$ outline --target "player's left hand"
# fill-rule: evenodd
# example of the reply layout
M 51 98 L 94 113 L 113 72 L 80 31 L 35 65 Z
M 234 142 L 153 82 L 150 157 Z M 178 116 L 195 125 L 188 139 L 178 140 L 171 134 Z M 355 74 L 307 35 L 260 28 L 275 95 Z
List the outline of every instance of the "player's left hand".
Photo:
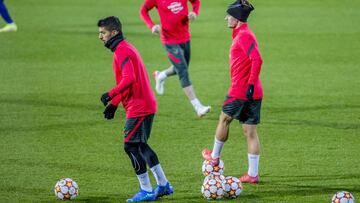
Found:
M 248 87 L 247 91 L 246 96 L 248 100 L 253 100 L 254 89 L 254 85 L 253 84 L 249 84 Z
M 108 92 L 107 92 L 103 94 L 100 99 L 101 101 L 104 105 L 105 107 L 109 101 L 111 101 L 112 98 L 110 97 Z
M 190 21 L 194 21 L 197 17 L 197 16 L 195 12 L 189 12 L 188 14 L 188 18 Z
M 105 108 L 105 109 L 103 113 L 104 114 L 104 118 L 108 119 L 109 120 L 114 118 L 116 110 L 117 110 L 117 106 L 110 104 Z

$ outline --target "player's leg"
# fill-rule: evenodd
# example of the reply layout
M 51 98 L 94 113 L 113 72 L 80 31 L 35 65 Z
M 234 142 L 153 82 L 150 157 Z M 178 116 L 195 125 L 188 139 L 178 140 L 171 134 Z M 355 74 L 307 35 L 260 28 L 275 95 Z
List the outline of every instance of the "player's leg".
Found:
M 146 161 L 154 176 L 157 183 L 157 186 L 154 191 L 157 198 L 165 195 L 171 195 L 173 192 L 173 188 L 169 181 L 168 181 L 156 154 L 147 143 L 142 143 L 140 147 L 140 150 L 143 157 Z
M 188 68 L 188 63 L 189 57 L 184 57 L 188 55 L 188 50 L 190 47 L 186 45 L 190 43 L 188 41 L 187 43 L 181 44 L 173 44 L 169 45 L 169 44 L 165 45 L 169 59 L 173 65 L 175 71 L 179 78 L 182 89 L 183 88 L 184 92 L 193 106 L 196 112 L 199 117 L 206 115 L 206 113 L 210 112 L 211 108 L 210 106 L 203 106 L 197 97 L 194 90 L 189 77 Z
M 188 87 L 183 88 L 184 91 L 194 108 L 197 113 L 198 116 L 201 117 L 207 114 L 211 110 L 211 106 L 203 106 L 197 97 L 195 93 L 195 91 L 192 85 L 186 86 Z M 188 71 L 190 61 L 191 51 L 190 41 L 187 42 L 182 44 L 180 44 L 181 49 L 182 49 L 184 54 L 183 54 L 187 65 L 186 68 Z M 189 74 L 188 72 L 187 70 L 187 74 Z
M 242 126 L 244 135 L 247 141 L 248 157 L 248 171 L 239 179 L 243 182 L 253 183 L 254 184 L 259 182 L 259 177 L 258 173 L 260 153 L 260 143 L 257 131 L 257 125 L 260 121 L 260 115 L 261 101 L 249 101 L 243 115 Z
M 145 118 L 141 117 L 139 118 L 128 118 L 126 121 L 124 131 L 125 136 L 124 139 L 125 144 L 124 145 L 124 150 L 128 155 L 131 161 L 132 165 L 134 169 L 140 185 L 140 191 L 131 198 L 128 199 L 127 202 L 151 201 L 155 200 L 156 196 L 152 188 L 147 170 L 146 169 L 146 162 L 141 153 L 140 145 L 142 138 L 142 124 Z
M 0 14 L 7 24 L 2 28 L 1 27 L 0 32 L 7 32 L 16 31 L 17 29 L 17 27 L 13 20 L 12 20 L 4 3 L 3 0 L 0 0 Z
M 227 140 L 228 139 L 229 131 L 230 124 L 234 118 L 239 120 L 242 109 L 244 105 L 244 101 L 238 100 L 232 97 L 228 96 L 227 95 L 223 104 L 222 111 L 220 115 L 219 122 L 216 131 L 215 139 L 214 143 L 213 150 L 205 149 L 202 151 L 202 155 L 205 159 L 210 160 L 212 160 L 215 164 L 219 162 L 221 152 L 224 144 Z
M 160 95 L 162 95 L 164 93 L 164 89 L 165 79 L 170 76 L 176 75 L 176 72 L 173 64 L 169 68 L 162 71 L 160 71 L 156 70 L 153 74 L 154 77 L 156 82 L 156 92 Z M 186 42 L 188 43 L 184 43 L 180 45 L 183 50 L 184 48 L 184 55 L 187 66 L 187 67 L 189 66 L 190 58 L 190 41 Z
M 221 112 L 216 130 L 215 138 L 213 148 L 212 150 L 206 149 L 203 150 L 202 153 L 203 158 L 207 159 L 212 161 L 215 166 L 219 163 L 220 156 L 224 143 L 227 141 L 229 132 L 230 123 L 231 123 L 233 119 L 229 116 L 223 112 Z
M 154 191 L 157 198 L 166 195 L 170 195 L 173 193 L 173 189 L 171 185 L 167 179 L 165 174 L 162 168 L 157 155 L 153 149 L 147 144 L 147 140 L 149 139 L 151 132 L 154 115 L 154 114 L 145 117 L 143 121 L 141 126 L 139 128 L 139 133 L 141 133 L 140 153 L 148 165 L 152 172 L 156 180 L 157 184 L 157 186 Z
M 142 156 L 141 156 L 139 148 L 139 143 L 125 143 L 124 145 L 124 149 L 127 154 L 128 154 L 137 177 L 140 184 L 140 191 L 137 193 L 131 198 L 127 199 L 127 202 L 129 202 L 152 201 L 156 199 L 155 193 L 153 191 L 150 181 L 148 173 L 146 169 L 146 163 Z

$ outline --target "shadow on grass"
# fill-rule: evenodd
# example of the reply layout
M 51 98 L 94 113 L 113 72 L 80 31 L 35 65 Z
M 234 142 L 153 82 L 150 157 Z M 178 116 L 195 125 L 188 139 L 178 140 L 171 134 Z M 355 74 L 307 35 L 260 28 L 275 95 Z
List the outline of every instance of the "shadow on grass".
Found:
M 270 113 L 285 113 L 304 112 L 312 111 L 327 110 L 336 110 L 355 109 L 360 109 L 360 105 L 346 105 L 348 104 L 343 105 L 333 104 L 328 104 L 330 105 L 311 106 L 292 107 L 267 107 L 264 110 Z
M 270 180 L 261 182 L 258 186 L 260 189 L 255 192 L 261 196 L 265 196 L 269 197 L 274 196 L 307 196 L 327 194 L 327 193 L 332 194 L 337 191 L 342 190 L 346 190 L 359 193 L 360 191 L 360 186 L 356 184 L 354 180 L 360 180 L 360 173 L 358 174 L 353 174 L 331 175 L 319 175 L 279 176 L 266 176 L 263 178 Z M 346 182 L 346 185 L 331 184 L 330 182 L 337 182 L 343 180 Z M 348 181 L 353 181 L 353 184 L 349 184 Z
M 270 120 L 265 121 L 270 124 L 283 125 L 287 125 L 304 126 L 319 127 L 323 127 L 337 129 L 345 130 L 348 129 L 360 129 L 360 124 L 356 123 L 345 123 L 333 122 L 329 122 L 314 120 L 299 120 L 295 119 L 281 120 L 283 121 L 278 120 L 274 120 L 268 119 Z
M 13 105 L 14 104 L 18 105 L 25 106 L 46 107 L 53 107 L 68 108 L 75 109 L 88 110 L 92 111 L 102 109 L 103 106 L 101 105 L 100 100 L 96 102 L 97 102 L 95 105 L 95 101 L 93 103 L 89 104 L 78 104 L 71 101 L 65 102 L 66 101 L 62 102 L 52 100 L 48 100 L 40 98 L 35 100 L 36 99 L 25 99 L 21 98 L 9 99 L 0 98 L 0 104 L 9 104 Z
M 337 129 L 345 130 L 346 129 L 360 129 L 360 124 L 358 123 L 331 122 L 321 121 L 313 119 L 314 120 L 294 119 L 279 120 L 275 119 L 269 119 L 265 122 L 272 124 L 281 125 L 287 125 L 306 126 L 323 127 Z M 283 113 L 306 112 L 326 110 L 335 110 L 356 109 L 360 109 L 360 105 L 322 105 L 320 106 L 313 106 L 305 107 L 307 106 L 299 107 L 277 107 L 275 108 L 269 107 L 263 110 L 266 111 L 272 114 Z
M 22 132 L 45 131 L 61 129 L 77 129 L 87 127 L 93 127 L 97 125 L 104 125 L 104 122 L 100 121 L 83 121 L 79 122 L 67 122 L 55 124 L 43 125 L 34 126 L 24 127 L 17 126 L 9 127 L 4 127 L 0 128 L 0 132 L 5 133 Z
M 95 196 L 86 198 L 82 198 L 80 193 L 80 196 L 70 202 L 76 202 L 95 203 L 103 203 L 120 202 L 126 202 L 126 199 L 125 199 L 119 195 L 115 195 L 99 196 Z M 40 201 L 44 203 L 46 202 L 48 203 L 51 202 L 58 202 L 60 201 L 56 199 L 54 195 L 54 197 L 52 201 L 44 200 L 46 201 Z

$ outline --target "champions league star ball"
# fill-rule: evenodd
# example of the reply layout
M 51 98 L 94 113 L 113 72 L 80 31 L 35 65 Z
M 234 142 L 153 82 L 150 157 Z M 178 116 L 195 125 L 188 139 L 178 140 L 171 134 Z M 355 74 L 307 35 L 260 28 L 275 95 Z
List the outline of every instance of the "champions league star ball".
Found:
M 204 176 L 207 176 L 212 173 L 219 173 L 221 176 L 224 172 L 224 162 L 221 160 L 220 160 L 218 165 L 213 165 L 211 161 L 207 160 L 205 160 L 202 165 L 202 174 L 203 172 Z
M 238 178 L 231 176 L 227 176 L 224 181 L 224 196 L 227 198 L 235 198 L 239 196 L 242 191 L 243 187 L 241 182 Z
M 353 195 L 349 192 L 345 191 L 343 191 L 335 193 L 333 197 L 332 196 L 332 200 L 331 203 L 355 203 L 355 199 Z
M 201 188 L 201 192 L 206 199 L 211 200 L 222 199 L 224 196 L 224 183 L 222 179 L 221 181 L 220 175 L 218 176 L 211 174 L 207 176 L 206 176 L 204 180 L 203 184 Z
M 58 199 L 63 200 L 68 200 L 73 199 L 77 197 L 79 193 L 79 188 L 76 182 L 69 178 L 64 178 L 66 179 L 62 179 L 57 182 L 54 189 L 55 195 Z

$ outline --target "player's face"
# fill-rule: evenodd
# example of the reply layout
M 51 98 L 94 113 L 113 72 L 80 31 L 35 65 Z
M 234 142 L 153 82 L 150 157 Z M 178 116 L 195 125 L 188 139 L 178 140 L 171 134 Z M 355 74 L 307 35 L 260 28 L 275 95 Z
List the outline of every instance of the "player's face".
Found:
M 113 31 L 115 30 L 111 31 L 108 30 L 104 27 L 99 27 L 99 38 L 102 42 L 103 41 L 104 44 L 110 39 L 117 34 L 117 31 Z
M 225 16 L 225 20 L 226 20 L 228 25 L 226 25 L 230 28 L 235 28 L 237 26 L 238 22 L 239 21 L 235 18 L 229 15 L 227 15 Z

